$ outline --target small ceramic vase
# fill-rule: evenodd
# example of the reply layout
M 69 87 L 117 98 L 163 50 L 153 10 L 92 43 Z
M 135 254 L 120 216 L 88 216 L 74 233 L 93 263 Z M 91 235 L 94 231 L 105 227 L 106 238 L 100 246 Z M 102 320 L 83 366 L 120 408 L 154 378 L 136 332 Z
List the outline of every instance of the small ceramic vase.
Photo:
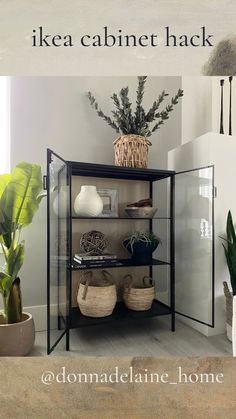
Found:
M 103 202 L 96 189 L 96 186 L 91 186 L 83 185 L 80 192 L 77 196 L 74 203 L 74 210 L 77 215 L 83 217 L 94 217 L 98 216 L 102 213 L 103 209 Z

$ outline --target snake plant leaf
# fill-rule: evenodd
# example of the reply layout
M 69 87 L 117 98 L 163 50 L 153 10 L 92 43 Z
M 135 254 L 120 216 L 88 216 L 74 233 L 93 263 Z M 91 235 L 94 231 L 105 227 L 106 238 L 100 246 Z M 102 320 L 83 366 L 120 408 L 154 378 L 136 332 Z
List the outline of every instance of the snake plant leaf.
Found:
M 228 212 L 227 221 L 227 226 L 226 228 L 228 241 L 232 242 L 236 244 L 236 236 L 234 227 L 232 217 L 231 211 Z
M 234 295 L 236 295 L 236 237 L 232 216 L 230 210 L 228 213 L 226 225 L 226 230 L 227 238 L 220 237 L 224 240 L 225 244 L 223 243 L 222 243 L 230 276 L 231 283 L 233 294 Z
M 41 168 L 39 165 L 22 162 L 15 167 L 11 175 L 10 180 L 4 190 L 0 200 L 0 206 L 6 218 L 14 223 L 18 226 L 24 227 L 30 224 L 39 206 L 40 200 L 38 196 L 42 189 L 42 181 Z

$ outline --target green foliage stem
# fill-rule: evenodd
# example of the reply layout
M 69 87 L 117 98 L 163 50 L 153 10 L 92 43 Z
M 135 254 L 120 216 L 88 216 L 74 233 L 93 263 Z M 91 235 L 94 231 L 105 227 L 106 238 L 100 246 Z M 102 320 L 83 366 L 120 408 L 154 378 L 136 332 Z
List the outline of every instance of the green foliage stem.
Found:
M 175 96 L 171 100 L 169 104 L 162 111 L 158 112 L 160 106 L 168 94 L 164 91 L 159 95 L 157 100 L 154 101 L 150 109 L 146 112 L 142 105 L 145 89 L 145 85 L 147 80 L 147 76 L 138 76 L 138 84 L 136 92 L 136 107 L 133 113 L 132 108 L 132 104 L 129 98 L 129 88 L 125 87 L 120 90 L 119 95 L 115 93 L 111 96 L 115 109 L 111 111 L 113 119 L 103 113 L 92 93 L 88 91 L 88 97 L 91 107 L 97 112 L 98 116 L 105 120 L 117 133 L 128 134 L 134 134 L 149 137 L 169 119 L 170 114 L 178 103 L 179 98 L 183 97 L 183 90 L 179 89 Z M 155 121 L 156 123 L 152 125 Z

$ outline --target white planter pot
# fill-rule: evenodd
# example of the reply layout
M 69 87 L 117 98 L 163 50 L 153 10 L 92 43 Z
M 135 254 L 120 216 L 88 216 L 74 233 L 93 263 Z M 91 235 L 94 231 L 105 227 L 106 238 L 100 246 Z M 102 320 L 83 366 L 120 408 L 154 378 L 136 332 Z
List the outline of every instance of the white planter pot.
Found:
M 234 296 L 233 297 L 233 309 L 232 326 L 232 342 L 233 352 L 233 356 L 236 357 L 236 295 Z
M 101 214 L 103 209 L 103 202 L 96 189 L 96 186 L 91 186 L 83 185 L 85 186 L 81 186 L 81 190 L 80 192 L 77 196 L 74 203 L 74 210 L 77 215 L 83 217 L 95 217 Z
M 18 323 L 8 324 L 4 324 L 4 320 L 2 315 L 0 315 L 0 356 L 24 356 L 28 354 L 32 348 L 35 340 L 35 329 L 33 317 L 30 313 L 23 313 L 23 321 Z

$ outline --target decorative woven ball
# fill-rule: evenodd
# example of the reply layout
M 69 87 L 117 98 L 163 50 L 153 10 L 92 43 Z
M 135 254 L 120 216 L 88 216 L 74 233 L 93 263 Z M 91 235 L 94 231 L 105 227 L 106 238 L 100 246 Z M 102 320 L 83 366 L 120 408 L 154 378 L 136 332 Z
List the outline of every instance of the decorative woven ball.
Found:
M 105 236 L 102 232 L 94 230 L 93 230 L 83 234 L 80 240 L 80 246 L 83 251 L 88 254 L 93 255 L 98 255 L 102 253 L 107 246 L 108 242 Z

